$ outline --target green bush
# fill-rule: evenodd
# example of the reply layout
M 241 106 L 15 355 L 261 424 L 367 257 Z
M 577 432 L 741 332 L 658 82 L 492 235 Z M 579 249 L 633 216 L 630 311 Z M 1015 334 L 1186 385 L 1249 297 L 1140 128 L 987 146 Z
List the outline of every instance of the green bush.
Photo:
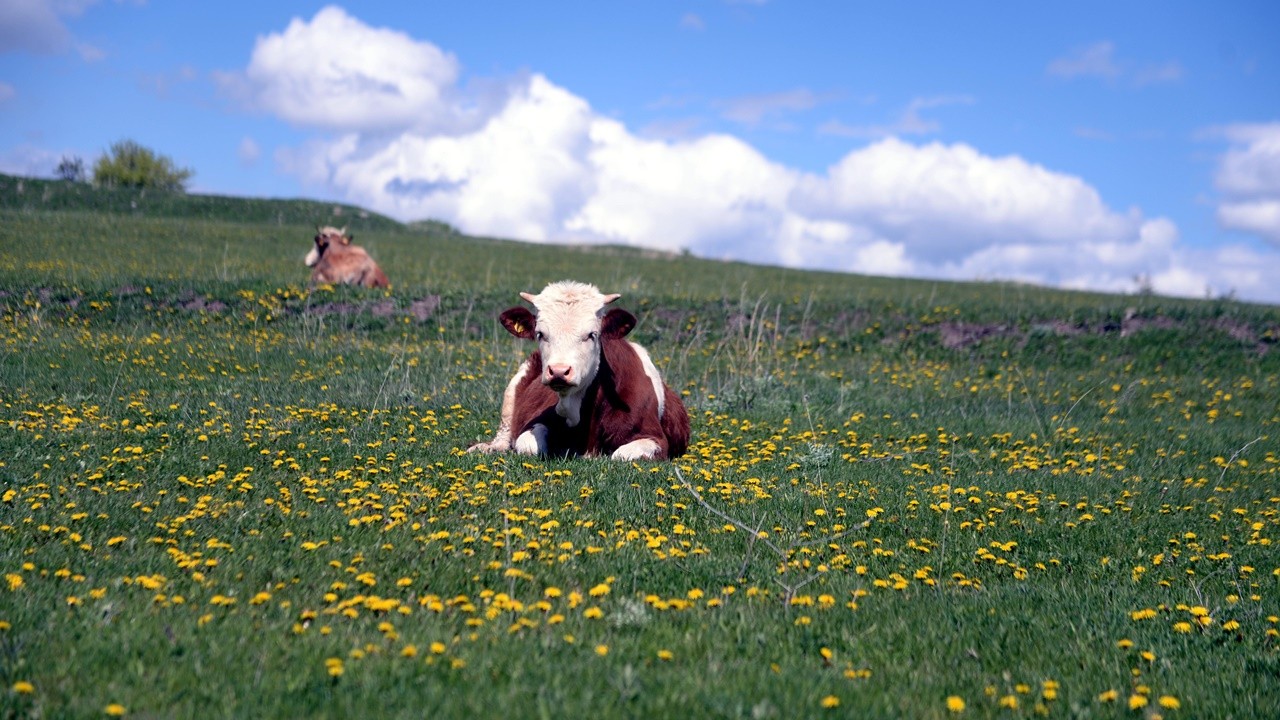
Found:
M 149 188 L 166 191 L 183 192 L 187 181 L 195 174 L 189 168 L 178 168 L 170 158 L 160 155 L 132 140 L 121 140 L 112 145 L 108 154 L 99 159 L 94 165 L 94 182 L 105 187 Z

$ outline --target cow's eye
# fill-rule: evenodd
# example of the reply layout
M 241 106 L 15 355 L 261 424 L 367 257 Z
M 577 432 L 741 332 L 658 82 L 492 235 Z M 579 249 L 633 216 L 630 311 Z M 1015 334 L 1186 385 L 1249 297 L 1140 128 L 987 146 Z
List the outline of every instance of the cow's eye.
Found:
M 541 331 L 535 331 L 534 337 L 536 341 L 540 342 L 544 340 L 546 335 Z
M 594 342 L 598 337 L 598 333 L 593 331 L 588 333 L 585 337 L 583 341 L 586 342 Z

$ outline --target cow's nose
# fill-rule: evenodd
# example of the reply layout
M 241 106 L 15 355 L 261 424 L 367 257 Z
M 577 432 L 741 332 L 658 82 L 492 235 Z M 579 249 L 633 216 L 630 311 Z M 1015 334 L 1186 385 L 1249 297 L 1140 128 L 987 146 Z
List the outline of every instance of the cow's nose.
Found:
M 570 382 L 572 379 L 573 370 L 571 365 L 548 365 L 549 382 Z

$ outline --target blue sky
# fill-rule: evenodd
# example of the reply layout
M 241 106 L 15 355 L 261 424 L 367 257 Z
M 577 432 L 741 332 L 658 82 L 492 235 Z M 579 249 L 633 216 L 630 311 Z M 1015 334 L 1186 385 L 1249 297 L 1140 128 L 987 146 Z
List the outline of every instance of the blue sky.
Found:
M 1280 178 L 1280 4 L 1269 2 L 886 3 L 716 0 L 613 2 L 246 3 L 133 2 L 126 0 L 8 0 L 0 5 L 0 171 L 49 177 L 62 155 L 80 156 L 90 164 L 117 139 L 132 138 L 195 170 L 194 192 L 345 200 L 406 220 L 436 217 L 474 233 L 545 242 L 625 243 L 763 263 L 914 277 L 1015 280 L 1062 287 L 1131 292 L 1142 284 L 1167 295 L 1230 295 L 1280 304 Z

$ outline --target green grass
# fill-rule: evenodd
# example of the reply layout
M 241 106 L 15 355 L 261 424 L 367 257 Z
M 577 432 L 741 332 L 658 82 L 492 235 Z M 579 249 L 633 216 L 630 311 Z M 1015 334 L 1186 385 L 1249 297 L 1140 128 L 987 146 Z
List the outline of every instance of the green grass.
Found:
M 100 717 L 114 704 L 135 717 L 946 717 L 949 697 L 963 700 L 965 717 L 1266 717 L 1280 707 L 1280 491 L 1278 309 L 1230 302 L 1067 293 L 1007 284 L 952 284 L 782 270 L 614 248 L 550 247 L 463 236 L 440 224 L 406 227 L 373 215 L 351 226 L 392 278 L 391 292 L 309 287 L 301 259 L 328 204 L 179 196 L 129 207 L 126 195 L 55 183 L 0 179 L 0 717 Z M 494 317 L 525 291 L 565 277 L 598 283 L 641 318 L 636 334 L 687 400 L 695 431 L 689 455 L 670 465 L 469 456 L 459 451 L 494 430 L 502 387 L 527 348 L 504 334 Z

